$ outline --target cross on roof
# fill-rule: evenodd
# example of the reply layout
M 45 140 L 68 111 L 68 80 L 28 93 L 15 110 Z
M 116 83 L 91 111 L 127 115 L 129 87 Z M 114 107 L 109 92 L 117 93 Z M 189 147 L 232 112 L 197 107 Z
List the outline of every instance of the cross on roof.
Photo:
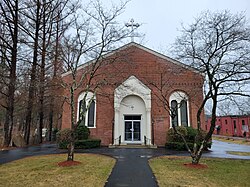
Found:
M 131 22 L 126 23 L 125 26 L 127 27 L 131 27 L 131 42 L 135 41 L 134 40 L 134 32 L 133 34 L 134 30 L 134 27 L 137 28 L 141 25 L 138 23 L 134 23 L 134 19 L 133 18 L 129 21 Z

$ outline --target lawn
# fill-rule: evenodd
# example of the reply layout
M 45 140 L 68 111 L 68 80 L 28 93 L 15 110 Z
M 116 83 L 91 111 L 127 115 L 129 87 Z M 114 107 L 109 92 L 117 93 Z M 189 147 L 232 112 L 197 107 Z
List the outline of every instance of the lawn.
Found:
M 234 139 L 231 137 L 217 137 L 213 136 L 212 138 L 213 140 L 217 140 L 225 142 L 239 144 L 246 145 L 250 145 L 250 140 L 248 139 Z
M 76 166 L 62 167 L 58 166 L 58 162 L 66 161 L 66 154 L 54 155 L 39 156 L 29 157 L 9 163 L 0 166 L 0 186 L 66 186 L 102 187 L 103 187 L 107 179 L 110 174 L 115 163 L 115 159 L 105 156 L 90 154 L 75 154 L 75 161 L 79 161 L 82 163 Z
M 228 154 L 236 155 L 243 156 L 250 156 L 250 152 L 245 152 L 231 151 L 227 151 Z
M 150 160 L 149 163 L 157 180 L 160 187 L 169 186 L 212 186 L 210 187 L 223 186 L 227 187 L 234 186 L 250 186 L 250 179 L 249 175 L 250 171 L 250 160 L 242 160 L 202 158 L 201 163 L 207 165 L 207 168 L 198 169 L 196 168 L 191 168 L 184 165 L 186 163 L 190 163 L 191 159 L 188 157 L 175 157 L 165 156 L 156 158 Z

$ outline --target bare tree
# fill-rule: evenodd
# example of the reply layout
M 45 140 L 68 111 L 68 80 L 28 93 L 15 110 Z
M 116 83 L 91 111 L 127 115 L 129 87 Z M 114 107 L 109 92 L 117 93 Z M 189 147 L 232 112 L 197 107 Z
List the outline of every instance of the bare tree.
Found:
M 188 63 L 193 67 L 197 68 L 200 72 L 204 73 L 206 80 L 206 88 L 203 101 L 202 102 L 197 113 L 197 128 L 199 133 L 201 129 L 201 115 L 205 105 L 209 102 L 212 102 L 212 107 L 211 116 L 212 114 L 211 126 L 202 143 L 199 147 L 196 141 L 192 152 L 188 147 L 188 150 L 192 158 L 192 163 L 195 164 L 199 163 L 204 147 L 211 137 L 215 127 L 218 102 L 223 99 L 232 95 L 237 96 L 249 96 L 249 92 L 245 92 L 246 85 L 250 78 L 250 65 L 249 61 L 250 57 L 250 29 L 245 17 L 243 14 L 236 14 L 234 15 L 227 11 L 212 13 L 208 11 L 201 14 L 201 16 L 196 19 L 195 22 L 187 27 L 183 27 L 181 36 L 177 38 L 174 46 L 174 52 L 177 54 L 178 58 Z
M 83 9 L 84 14 L 78 17 L 75 17 L 73 34 L 67 35 L 63 38 L 63 61 L 65 64 L 66 68 L 70 73 L 71 80 L 64 84 L 64 88 L 69 91 L 67 101 L 69 103 L 71 112 L 71 123 L 72 135 L 69 147 L 67 160 L 69 161 L 74 159 L 74 139 L 75 141 L 74 133 L 81 121 L 76 121 L 75 108 L 75 91 L 81 87 L 85 92 L 83 101 L 85 101 L 89 91 L 95 92 L 93 96 L 83 107 L 82 118 L 79 120 L 85 120 L 85 116 L 89 108 L 98 87 L 104 80 L 92 82 L 98 75 L 98 71 L 105 61 L 103 55 L 113 50 L 115 45 L 118 45 L 121 41 L 127 37 L 129 33 L 124 27 L 119 25 L 116 21 L 117 18 L 123 11 L 127 2 L 121 4 L 117 6 L 113 6 L 111 9 L 107 10 L 104 8 L 100 1 L 95 1 L 88 4 L 87 8 Z M 82 60 L 90 59 L 88 58 L 94 59 L 86 64 L 82 65 L 82 69 L 77 69 Z
M 59 34 L 64 32 L 68 27 L 70 23 L 64 23 L 64 27 L 59 28 L 59 24 L 63 25 L 62 21 L 65 22 L 65 19 L 75 11 L 74 7 L 70 6 L 67 0 L 62 0 L 52 1 L 42 0 L 41 17 L 41 45 L 40 49 L 41 57 L 40 69 L 39 84 L 38 88 L 39 90 L 39 122 L 37 127 L 38 137 L 38 142 L 41 143 L 42 141 L 42 129 L 44 126 L 44 111 L 45 103 L 44 105 L 45 100 L 46 82 L 46 71 L 52 63 L 54 67 L 54 73 L 52 77 L 55 77 L 58 68 L 56 67 L 58 59 L 58 52 Z M 53 56 L 54 58 L 53 51 L 54 49 L 49 46 L 55 44 L 56 52 L 54 61 Z M 51 138 L 52 125 L 50 125 L 49 131 L 50 135 L 49 137 Z
M 34 102 L 36 89 L 37 75 L 38 56 L 39 44 L 39 33 L 41 28 L 42 16 L 42 12 L 41 14 L 42 8 L 42 4 L 40 0 L 35 0 L 37 1 L 32 1 L 26 2 L 26 7 L 23 13 L 23 14 L 26 18 L 30 20 L 28 25 L 23 25 L 22 29 L 32 40 L 33 45 L 32 46 L 32 54 L 33 52 L 32 60 L 32 64 L 30 74 L 30 81 L 28 99 L 27 105 L 27 109 L 24 128 L 24 138 L 27 145 L 29 144 L 30 132 L 31 125 L 32 119 L 33 104 Z M 34 29 L 34 32 L 30 31 Z
M 52 72 L 51 79 L 49 82 L 49 87 L 50 92 L 49 96 L 50 100 L 49 112 L 48 137 L 49 141 L 51 141 L 52 136 L 52 132 L 53 122 L 60 118 L 61 112 L 56 109 L 57 108 L 61 106 L 60 102 L 56 102 L 59 100 L 60 101 L 61 97 L 56 93 L 56 90 L 60 89 L 61 78 L 60 76 L 63 71 L 63 67 L 62 60 L 61 55 L 62 57 L 62 53 L 61 46 L 62 48 L 61 42 L 60 42 L 62 38 L 64 33 L 70 28 L 72 21 L 71 22 L 71 17 L 74 13 L 79 7 L 79 5 L 78 1 L 77 1 L 72 2 L 71 0 L 69 5 L 69 0 L 58 0 L 53 6 L 53 19 L 52 24 L 53 36 L 53 40 L 51 44 L 49 44 L 53 46 L 51 49 L 50 54 L 50 58 L 52 66 Z M 58 126 L 58 122 L 54 125 L 54 127 L 59 128 Z
M 12 134 L 13 124 L 14 118 L 13 113 L 14 115 L 14 106 L 16 86 L 16 74 L 17 58 L 18 36 L 19 28 L 18 30 L 19 14 L 19 0 L 12 1 L 4 0 L 0 2 L 0 14 L 1 18 L 0 23 L 0 54 L 1 64 L 8 72 L 0 75 L 3 76 L 4 83 L 6 90 L 1 88 L 1 94 L 5 95 L 6 99 L 6 105 L 3 106 L 6 110 L 4 126 L 4 146 L 9 146 L 11 140 Z
M 26 56 L 26 61 L 29 62 L 29 74 L 30 76 L 28 90 L 26 114 L 26 118 L 24 122 L 24 137 L 27 145 L 29 142 L 32 121 L 35 121 L 37 128 L 38 142 L 42 143 L 42 129 L 44 126 L 44 112 L 46 91 L 48 90 L 48 83 L 50 75 L 49 70 L 53 68 L 54 60 L 53 49 L 54 43 L 59 43 L 58 33 L 62 32 L 69 28 L 64 23 L 68 16 L 75 12 L 78 7 L 78 1 L 74 1 L 62 0 L 51 1 L 43 0 L 31 0 L 24 3 L 21 13 L 23 14 L 22 24 L 20 27 L 23 34 L 22 43 L 27 52 L 29 50 L 28 59 Z M 36 122 L 33 118 L 34 116 L 38 116 L 40 122 Z M 63 25 L 66 27 L 58 27 L 58 25 Z

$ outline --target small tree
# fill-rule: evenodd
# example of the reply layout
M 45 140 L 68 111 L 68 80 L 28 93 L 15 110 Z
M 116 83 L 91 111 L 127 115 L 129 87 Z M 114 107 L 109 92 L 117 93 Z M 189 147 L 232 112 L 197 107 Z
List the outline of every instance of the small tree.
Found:
M 211 117 L 212 115 L 211 126 L 200 146 L 195 142 L 193 151 L 187 147 L 192 159 L 192 164 L 198 164 L 201 157 L 204 146 L 209 140 L 211 137 L 215 128 L 217 107 L 220 100 L 232 96 L 249 96 L 249 92 L 245 91 L 250 79 L 250 29 L 245 17 L 243 14 L 236 14 L 234 15 L 227 11 L 212 13 L 208 11 L 201 14 L 201 16 L 196 19 L 195 22 L 187 27 L 183 27 L 181 36 L 177 38 L 173 47 L 178 58 L 183 60 L 200 71 L 205 76 L 206 86 L 204 94 L 204 99 L 199 107 L 197 114 L 197 128 L 199 133 L 201 130 L 201 119 L 202 111 L 207 103 L 211 102 L 212 106 Z
M 98 82 L 92 80 L 98 76 L 98 70 L 103 64 L 105 60 L 103 56 L 105 54 L 112 51 L 115 45 L 128 36 L 128 33 L 124 26 L 120 26 L 116 21 L 116 19 L 123 11 L 127 2 L 123 3 L 118 6 L 113 6 L 110 10 L 106 10 L 100 2 L 101 1 L 92 1 L 87 8 L 82 9 L 83 14 L 79 14 L 74 20 L 73 25 L 74 25 L 69 34 L 65 34 L 62 41 L 63 51 L 63 61 L 67 70 L 68 70 L 71 76 L 71 81 L 63 84 L 64 88 L 70 92 L 69 97 L 65 99 L 70 104 L 71 118 L 71 129 L 75 132 L 80 123 L 85 124 L 85 117 L 88 110 L 97 90 L 99 85 L 103 83 L 104 79 Z M 85 92 L 83 99 L 85 102 L 89 91 L 94 92 L 93 96 L 82 106 L 81 114 L 80 114 L 82 122 L 77 122 L 75 112 L 75 91 L 81 87 Z M 72 134 L 71 142 L 68 147 L 68 154 L 67 161 L 73 161 L 74 155 L 75 133 Z M 83 65 L 84 68 L 78 69 L 78 67 L 82 61 L 90 58 L 94 59 L 88 63 Z

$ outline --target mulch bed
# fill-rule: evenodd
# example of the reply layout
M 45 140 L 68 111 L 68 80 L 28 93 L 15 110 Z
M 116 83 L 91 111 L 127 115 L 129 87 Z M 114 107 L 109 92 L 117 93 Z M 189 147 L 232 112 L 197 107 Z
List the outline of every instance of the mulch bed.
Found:
M 206 169 L 209 167 L 205 164 L 198 164 L 187 163 L 183 164 L 185 167 L 199 169 Z
M 81 162 L 77 161 L 62 161 L 64 162 L 60 162 L 59 161 L 58 166 L 63 167 L 75 166 L 81 164 Z

